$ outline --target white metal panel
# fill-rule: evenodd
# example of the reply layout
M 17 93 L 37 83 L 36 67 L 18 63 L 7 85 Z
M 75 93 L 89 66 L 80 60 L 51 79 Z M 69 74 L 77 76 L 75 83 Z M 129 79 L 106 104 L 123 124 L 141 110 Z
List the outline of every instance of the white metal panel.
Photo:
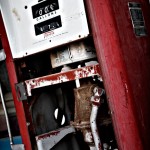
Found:
M 86 17 L 84 5 L 83 0 L 51 0 L 43 1 L 38 3 L 38 0 L 31 0 L 33 1 L 25 0 L 0 0 L 2 14 L 8 37 L 13 57 L 14 58 L 19 58 L 39 52 L 50 48 L 79 39 L 85 37 L 89 35 L 89 31 Z M 32 15 L 32 9 L 34 5 L 38 4 L 42 5 L 42 3 L 47 2 L 49 3 L 58 1 L 58 8 L 55 10 L 50 12 L 48 7 L 41 6 L 41 9 L 34 12 L 41 16 L 34 18 Z M 57 28 L 51 28 L 50 31 L 43 33 L 39 33 L 35 32 L 35 25 L 38 24 L 36 29 L 39 29 L 40 32 L 43 30 L 40 26 L 42 22 L 49 21 L 47 25 L 51 26 L 50 22 L 54 21 L 56 24 L 55 17 L 61 21 Z M 45 15 L 44 12 L 49 12 Z

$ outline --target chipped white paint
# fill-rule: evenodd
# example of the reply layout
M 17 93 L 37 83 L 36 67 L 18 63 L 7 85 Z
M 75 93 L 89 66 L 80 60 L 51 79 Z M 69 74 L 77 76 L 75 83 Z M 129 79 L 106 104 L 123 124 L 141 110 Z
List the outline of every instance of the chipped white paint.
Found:
M 126 93 L 128 93 L 129 89 L 128 91 L 128 87 L 127 83 L 124 83 L 125 89 L 126 89 Z
M 29 84 L 25 82 L 27 91 L 27 95 L 30 96 L 31 96 L 31 86 L 29 82 Z
M 26 86 L 27 88 L 27 92 L 28 96 L 31 96 L 31 88 L 32 90 L 34 86 L 34 89 L 37 88 L 43 87 L 56 84 L 69 81 L 69 80 L 66 75 L 61 75 L 57 77 L 57 80 L 43 80 L 45 79 L 41 80 L 39 79 L 41 78 L 32 79 L 34 80 L 29 80 L 25 81 Z
M 31 96 L 31 90 L 36 88 L 45 87 L 43 86 L 48 86 L 61 83 L 66 82 L 73 80 L 77 80 L 76 81 L 82 78 L 90 77 L 96 75 L 99 77 L 100 77 L 99 66 L 100 65 L 94 65 L 96 66 L 91 66 L 80 68 L 75 70 L 71 70 L 67 72 L 63 73 L 53 74 L 55 75 L 50 75 L 46 76 L 33 79 L 29 80 L 26 80 L 25 83 L 27 91 L 27 95 L 30 96 Z
M 95 75 L 96 72 L 95 71 L 94 67 L 91 67 L 91 69 L 87 68 L 83 68 L 82 70 L 76 70 L 75 73 L 75 79 L 78 79 L 82 77 L 82 78 L 87 77 L 89 77 Z

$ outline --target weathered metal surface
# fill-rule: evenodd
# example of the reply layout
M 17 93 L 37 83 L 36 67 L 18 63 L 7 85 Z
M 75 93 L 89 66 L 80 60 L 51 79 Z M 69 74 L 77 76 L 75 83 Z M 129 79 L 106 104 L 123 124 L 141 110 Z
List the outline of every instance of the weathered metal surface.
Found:
M 150 129 L 148 114 L 150 114 L 149 110 L 150 102 L 148 99 L 150 99 L 150 94 L 149 90 L 150 84 L 149 78 L 150 74 L 149 70 L 150 66 L 150 59 L 149 42 L 150 36 L 139 38 L 135 36 L 133 31 L 128 8 L 128 0 L 120 1 L 122 0 L 103 0 L 99 1 L 95 0 L 86 0 L 87 4 L 87 11 L 90 16 L 90 20 L 97 53 L 98 60 L 101 62 L 101 66 L 103 77 L 105 87 L 108 98 L 110 109 L 112 113 L 113 123 L 114 129 L 119 147 L 120 150 L 138 150 L 149 149 L 150 145 L 150 137 L 149 133 Z M 150 23 L 150 19 L 148 15 L 150 7 L 146 1 L 139 0 L 135 2 L 141 2 L 144 9 L 143 13 L 145 20 L 145 22 Z M 149 32 L 150 31 L 150 27 L 147 27 Z
M 25 83 L 27 91 L 27 95 L 30 96 L 31 96 L 31 90 L 34 89 L 38 88 L 52 85 L 66 82 L 78 79 L 89 77 L 96 75 L 101 76 L 100 69 L 99 65 L 91 65 L 93 66 L 89 66 L 76 69 L 66 72 L 59 73 L 51 75 L 49 75 L 41 77 L 28 80 L 25 81 Z
M 100 137 L 99 135 L 96 121 L 98 113 L 98 109 L 100 105 L 101 101 L 101 97 L 104 93 L 104 89 L 100 88 L 98 86 L 94 88 L 93 91 L 94 94 L 93 95 L 91 98 L 92 105 L 92 109 L 91 113 L 90 120 L 91 129 L 95 145 L 96 149 L 98 150 L 102 150 Z
M 78 41 L 74 43 L 72 43 L 68 45 L 67 46 L 62 48 L 55 51 L 52 51 L 50 56 L 51 58 L 51 64 L 53 68 L 60 66 L 62 66 L 66 64 L 69 64 L 77 62 L 84 60 L 95 58 L 96 58 L 96 54 L 94 46 L 92 42 L 87 39 L 83 40 L 85 41 Z
M 89 126 L 90 128 L 90 117 L 92 105 L 90 101 L 91 98 L 93 94 L 93 89 L 97 86 L 94 84 L 86 84 L 86 85 L 79 87 L 81 88 L 74 89 L 75 103 L 75 108 L 74 123 L 73 123 L 76 128 L 87 128 Z
M 24 83 L 22 81 L 21 83 L 15 84 L 17 96 L 18 98 L 18 100 L 27 100 L 26 92 Z
M 52 48 L 59 46 L 57 45 L 61 45 L 89 36 L 89 30 L 85 11 L 84 4 L 83 0 L 67 0 L 63 1 L 59 0 L 51 1 L 40 1 L 34 0 L 26 2 L 23 0 L 14 0 L 12 4 L 12 0 L 4 0 L 6 1 L 1 0 L 1 10 L 7 32 L 13 58 L 20 58 Z M 21 31 L 24 27 L 24 32 Z M 77 9 L 73 9 L 73 7 L 76 8 Z
M 104 89 L 97 87 L 96 86 L 93 90 L 94 95 L 91 97 L 91 101 L 93 105 L 99 106 L 100 104 L 100 97 L 105 93 Z
M 70 126 L 66 126 L 66 127 L 53 131 L 52 131 L 48 133 L 37 136 L 36 137 L 37 144 L 38 148 L 38 150 L 49 150 L 55 145 L 63 138 L 68 134 L 76 132 L 75 131 L 74 127 Z
M 30 150 L 32 149 L 31 146 L 31 141 L 30 141 L 28 129 L 26 125 L 26 121 L 25 114 L 22 102 L 19 102 L 17 99 L 17 97 L 15 87 L 15 83 L 17 83 L 17 79 L 15 69 L 14 62 L 13 62 L 11 53 L 7 37 L 6 33 L 2 19 L 1 14 L 0 15 L 0 30 L 1 38 L 3 46 L 4 49 L 7 57 L 6 58 L 6 65 L 8 73 L 9 78 L 10 80 L 10 84 L 12 93 L 15 106 L 17 113 L 17 117 L 19 125 L 21 137 L 22 137 L 22 142 L 24 143 L 26 150 Z
M 98 109 L 99 106 L 93 105 L 92 104 L 92 109 L 91 113 L 90 120 L 91 129 L 94 141 L 96 149 L 97 150 L 102 150 L 102 147 L 100 137 L 98 131 L 96 120 L 97 119 Z
M 83 133 L 85 143 L 86 142 L 90 145 L 92 144 L 90 143 L 95 143 L 95 146 L 97 150 L 101 150 L 101 143 L 98 131 L 96 120 L 98 112 L 98 108 L 100 105 L 101 96 L 104 94 L 104 89 L 98 87 L 97 85 L 89 83 L 89 84 L 84 85 L 76 89 L 74 89 L 75 103 L 75 109 L 74 122 L 71 123 L 76 127 L 74 128 L 80 129 Z

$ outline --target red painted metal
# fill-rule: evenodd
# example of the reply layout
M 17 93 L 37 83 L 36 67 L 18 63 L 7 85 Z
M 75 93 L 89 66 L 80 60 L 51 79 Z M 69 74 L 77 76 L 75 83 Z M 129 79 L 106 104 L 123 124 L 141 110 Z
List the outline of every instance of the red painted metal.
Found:
M 71 70 L 70 71 L 58 73 L 50 75 L 45 76 L 32 79 L 24 81 L 26 86 L 27 91 L 27 95 L 30 96 L 31 96 L 31 90 L 34 89 L 46 86 L 62 83 L 78 79 L 89 77 L 96 75 L 98 75 L 101 79 L 101 73 L 100 68 L 98 63 L 97 65 L 93 65 L 80 68 Z
M 150 103 L 150 91 L 149 93 L 150 85 L 150 79 L 149 81 L 150 73 L 150 36 L 139 38 L 135 37 L 132 26 L 128 9 L 127 0 L 122 1 L 120 0 L 100 0 L 102 1 L 94 0 L 85 0 L 87 7 L 87 12 L 89 15 L 89 23 L 91 24 L 93 36 L 97 52 L 98 59 L 102 70 L 103 77 L 108 99 L 110 108 L 112 113 L 113 122 L 116 135 L 119 147 L 120 150 L 143 150 L 141 149 L 149 150 L 150 144 L 150 123 L 149 119 L 150 113 L 149 109 Z M 0 17 L 0 32 L 2 40 L 3 45 L 7 55 L 6 61 L 13 95 L 18 118 L 18 120 L 23 141 L 25 145 L 26 150 L 31 150 L 31 145 L 27 127 L 26 122 L 23 104 L 17 100 L 14 83 L 17 83 L 16 73 L 7 38 L 1 16 Z M 146 27 L 149 36 L 150 30 L 150 19 L 149 15 L 150 5 L 148 0 L 134 0 L 137 2 L 141 2 L 145 19 Z
M 91 25 L 98 58 L 101 68 L 105 86 L 109 103 L 110 108 L 112 113 L 113 122 L 116 135 L 119 147 L 120 150 L 140 150 L 144 149 L 148 150 L 150 146 L 150 134 L 149 111 L 148 107 L 150 106 L 150 91 L 149 93 L 150 85 L 150 79 L 149 81 L 150 73 L 149 74 L 150 66 L 150 39 L 149 35 L 145 37 L 141 37 L 137 38 L 134 34 L 130 17 L 128 7 L 128 2 L 130 1 L 124 0 L 125 1 L 117 0 L 103 0 L 99 1 L 95 0 L 85 0 L 88 12 L 89 17 L 90 17 L 89 21 Z M 150 27 L 147 26 L 150 24 L 150 19 L 147 14 L 149 13 L 150 7 L 148 1 L 141 0 L 134 0 L 137 2 L 141 2 L 143 10 L 148 34 L 150 33 Z
M 17 99 L 17 97 L 15 87 L 15 83 L 17 83 L 17 79 L 16 75 L 15 68 L 11 53 L 8 40 L 7 37 L 3 22 L 1 15 L 0 13 L 0 34 L 4 50 L 5 50 L 6 56 L 6 64 L 8 72 L 9 79 L 13 97 L 16 110 L 18 122 L 19 124 L 20 131 L 22 138 L 23 144 L 25 145 L 25 149 L 27 150 L 31 150 L 32 149 L 31 146 L 30 139 L 28 131 L 28 126 L 27 128 L 25 114 L 22 102 L 19 102 Z

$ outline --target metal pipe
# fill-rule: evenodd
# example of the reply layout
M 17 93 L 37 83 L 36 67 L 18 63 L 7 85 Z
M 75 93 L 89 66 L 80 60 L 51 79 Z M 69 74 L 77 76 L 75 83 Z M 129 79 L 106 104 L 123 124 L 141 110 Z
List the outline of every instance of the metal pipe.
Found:
M 13 142 L 13 138 L 11 132 L 10 125 L 9 121 L 8 114 L 5 103 L 2 91 L 1 82 L 0 85 L 0 95 L 2 103 L 2 105 L 4 110 L 6 121 L 8 131 L 10 142 L 11 147 L 12 149 Z
M 101 150 L 101 143 L 99 135 L 97 126 L 96 121 L 98 110 L 98 106 L 94 105 L 92 105 L 92 109 L 90 119 L 90 123 L 93 137 L 96 149 L 97 150 Z
M 93 91 L 94 92 L 94 96 L 91 97 L 92 107 L 91 115 L 90 117 L 90 121 L 91 129 L 95 145 L 96 149 L 97 150 L 102 150 L 101 145 L 100 137 L 99 135 L 97 126 L 96 121 L 97 116 L 98 112 L 98 109 L 100 105 L 101 96 L 103 95 L 104 91 L 104 89 L 97 87 L 95 87 Z

